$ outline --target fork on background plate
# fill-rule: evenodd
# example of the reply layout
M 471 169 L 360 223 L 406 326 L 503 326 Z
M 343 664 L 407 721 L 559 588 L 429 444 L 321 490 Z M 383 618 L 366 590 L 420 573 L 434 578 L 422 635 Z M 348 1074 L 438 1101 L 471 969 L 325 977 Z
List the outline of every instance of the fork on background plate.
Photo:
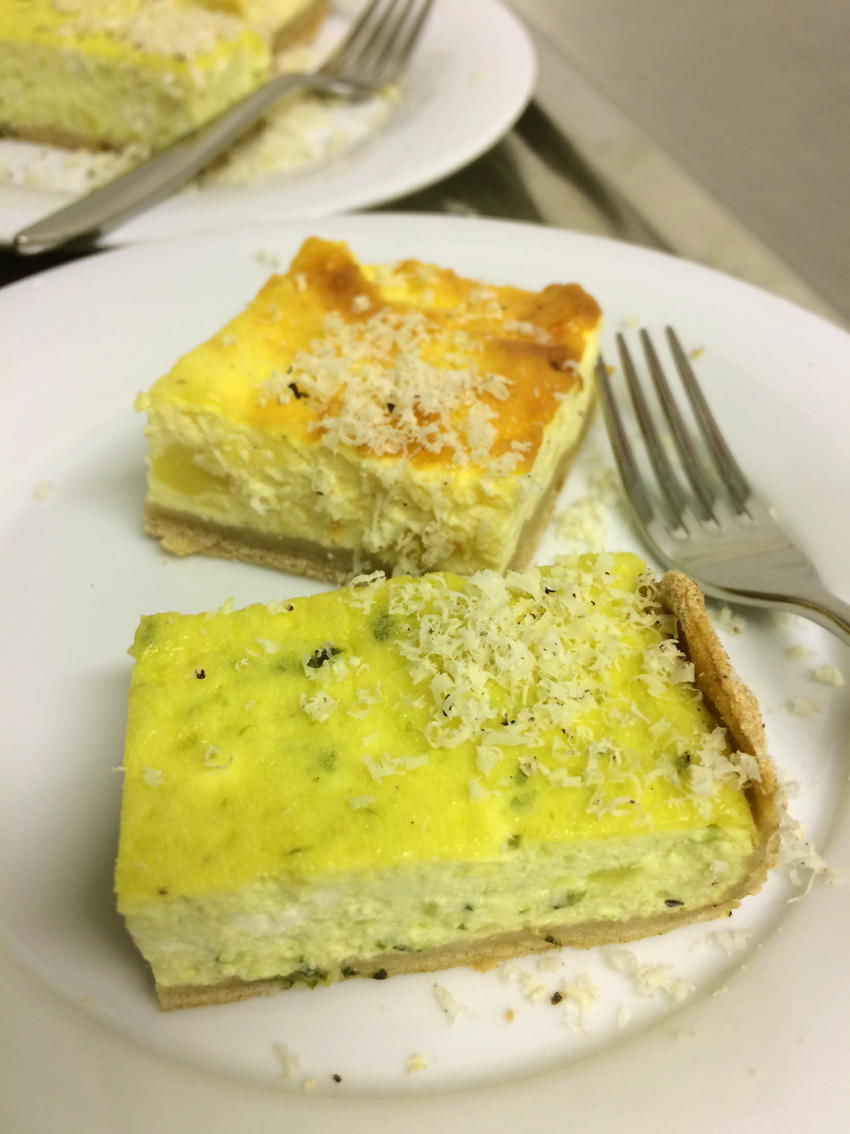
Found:
M 113 181 L 19 232 L 13 240 L 17 252 L 34 255 L 73 242 L 91 241 L 172 194 L 232 144 L 289 92 L 305 88 L 356 100 L 377 93 L 399 79 L 419 39 L 434 0 L 371 0 L 333 53 L 317 71 L 276 76 L 206 124 Z
M 653 553 L 667 569 L 679 569 L 693 579 L 706 594 L 728 601 L 787 610 L 819 623 L 850 647 L 850 605 L 825 589 L 813 564 L 774 518 L 772 509 L 752 489 L 721 434 L 685 352 L 671 327 L 665 328 L 670 350 L 703 442 L 699 447 L 677 404 L 649 334 L 641 329 L 640 336 L 646 362 L 666 424 L 659 429 L 623 334 L 616 335 L 619 354 L 642 440 L 654 475 L 655 485 L 641 470 L 625 428 L 612 383 L 601 354 L 596 368 L 604 416 L 617 464 L 636 522 Z M 667 429 L 673 445 L 665 445 Z

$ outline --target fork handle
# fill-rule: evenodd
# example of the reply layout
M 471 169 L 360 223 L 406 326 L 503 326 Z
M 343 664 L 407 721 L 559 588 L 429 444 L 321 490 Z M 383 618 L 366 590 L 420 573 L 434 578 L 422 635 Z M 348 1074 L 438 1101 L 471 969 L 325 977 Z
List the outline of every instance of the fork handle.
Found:
M 837 636 L 846 645 L 850 648 L 850 605 L 825 589 L 813 587 L 795 595 L 778 596 L 781 605 L 789 607 L 796 613 L 817 623 Z
M 183 185 L 272 108 L 281 97 L 294 89 L 308 87 L 332 92 L 336 90 L 350 92 L 351 88 L 322 73 L 303 73 L 275 77 L 210 121 L 145 162 L 98 189 L 19 232 L 14 239 L 14 246 L 19 253 L 37 254 L 71 242 L 92 241 L 140 212 L 164 199 Z

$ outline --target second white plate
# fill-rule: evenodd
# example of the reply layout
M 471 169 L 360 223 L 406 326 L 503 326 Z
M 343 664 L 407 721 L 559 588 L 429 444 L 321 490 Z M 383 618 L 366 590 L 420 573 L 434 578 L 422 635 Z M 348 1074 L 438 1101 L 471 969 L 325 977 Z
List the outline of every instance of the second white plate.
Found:
M 103 240 L 111 245 L 150 240 L 256 221 L 321 216 L 377 205 L 435 182 L 481 155 L 511 127 L 532 94 L 536 73 L 535 51 L 524 26 L 499 0 L 441 0 L 435 6 L 400 88 L 399 100 L 374 132 L 336 157 L 244 186 L 211 186 L 180 193 L 124 225 Z M 0 177 L 0 243 L 9 243 L 17 231 L 71 200 L 69 195 L 29 185 L 3 184 Z M 37 163 L 29 146 L 25 157 L 22 144 L 0 138 L 0 166 L 19 170 Z M 359 5 L 350 0 L 337 0 L 331 18 L 331 32 L 341 33 Z M 46 164 L 63 160 L 61 153 L 43 148 Z

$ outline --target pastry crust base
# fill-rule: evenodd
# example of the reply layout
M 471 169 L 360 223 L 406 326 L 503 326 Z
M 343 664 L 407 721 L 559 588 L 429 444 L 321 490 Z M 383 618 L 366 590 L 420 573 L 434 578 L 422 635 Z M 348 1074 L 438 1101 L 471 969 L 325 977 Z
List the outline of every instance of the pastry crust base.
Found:
M 395 567 L 391 562 L 341 546 L 332 548 L 291 535 L 273 535 L 250 529 L 224 526 L 183 513 L 173 512 L 146 501 L 144 519 L 145 533 L 159 538 L 164 549 L 179 556 L 197 553 L 212 557 L 232 559 L 343 586 L 357 574 L 381 570 L 391 577 Z M 579 439 L 561 458 L 551 482 L 541 494 L 536 508 L 523 527 L 514 552 L 505 569 L 521 569 L 529 564 L 554 510 L 557 498 L 593 417 L 596 398 L 588 409 Z M 441 570 L 438 565 L 429 570 Z
M 747 792 L 759 836 L 746 878 L 723 894 L 718 902 L 694 910 L 672 909 L 651 917 L 619 922 L 592 921 L 565 926 L 555 925 L 501 934 L 474 941 L 457 942 L 419 953 L 388 953 L 366 958 L 347 958 L 339 965 L 344 979 L 357 976 L 378 979 L 395 975 L 464 966 L 486 970 L 507 959 L 562 946 L 588 948 L 603 944 L 617 944 L 663 933 L 688 923 L 717 919 L 738 906 L 742 897 L 759 892 L 779 850 L 779 785 L 767 755 L 763 723 L 756 699 L 734 671 L 728 657 L 708 619 L 701 591 L 689 578 L 678 572 L 668 572 L 659 583 L 660 600 L 678 619 L 680 644 L 695 665 L 695 682 L 741 750 L 758 758 L 762 781 L 749 784 Z M 212 985 L 156 986 L 162 1010 L 226 1003 L 274 993 L 300 981 L 297 974 L 255 981 L 231 979 Z
M 571 925 L 545 927 L 536 932 L 525 930 L 496 935 L 481 940 L 456 942 L 417 954 L 403 953 L 385 953 L 366 959 L 349 958 L 342 964 L 343 980 L 357 977 L 379 979 L 408 973 L 429 972 L 463 966 L 486 972 L 505 960 L 562 947 L 589 948 L 604 944 L 620 944 L 664 933 L 681 925 L 723 917 L 740 904 L 740 899 L 761 888 L 763 874 L 752 888 L 748 882 L 722 901 L 699 909 L 682 912 L 674 910 L 648 918 L 637 918 L 624 922 L 595 921 Z M 292 975 L 246 982 L 235 977 L 213 985 L 156 986 L 160 1007 L 164 1011 L 242 1001 L 258 995 L 271 995 L 304 982 L 297 973 Z

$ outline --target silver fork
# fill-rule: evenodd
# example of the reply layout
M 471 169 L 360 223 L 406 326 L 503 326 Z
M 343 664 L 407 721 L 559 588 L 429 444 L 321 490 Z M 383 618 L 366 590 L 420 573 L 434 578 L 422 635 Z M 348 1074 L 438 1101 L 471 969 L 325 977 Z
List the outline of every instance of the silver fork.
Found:
M 638 524 L 652 550 L 665 567 L 679 569 L 695 580 L 706 594 L 730 601 L 789 610 L 820 624 L 850 646 L 850 605 L 826 590 L 813 564 L 772 516 L 770 507 L 754 492 L 729 449 L 708 406 L 686 354 L 671 327 L 665 328 L 670 349 L 711 463 L 705 463 L 678 408 L 651 339 L 644 329 L 640 334 L 646 362 L 669 428 L 681 468 L 675 470 L 661 439 L 624 337 L 616 335 L 621 362 L 656 484 L 654 493 L 640 470 L 626 433 L 606 367 L 600 355 L 597 371 L 605 419 L 620 474 Z
M 373 94 L 397 80 L 404 70 L 433 5 L 433 0 L 371 0 L 337 49 L 318 71 L 275 77 L 206 124 L 122 176 L 19 232 L 14 239 L 14 246 L 20 253 L 35 254 L 73 242 L 91 241 L 173 193 L 252 126 L 286 94 L 297 88 L 307 88 L 355 100 Z

